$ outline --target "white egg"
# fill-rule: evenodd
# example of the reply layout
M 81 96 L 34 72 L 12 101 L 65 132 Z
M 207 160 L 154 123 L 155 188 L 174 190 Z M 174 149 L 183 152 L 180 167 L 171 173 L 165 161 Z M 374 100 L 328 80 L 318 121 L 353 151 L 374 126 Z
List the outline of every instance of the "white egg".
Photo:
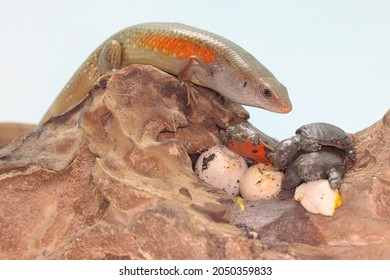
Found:
M 321 179 L 323 180 L 319 180 L 301 184 L 301 185 L 296 188 L 294 197 L 296 201 L 300 202 L 303 207 L 308 211 L 315 214 L 321 214 L 327 216 L 333 216 L 335 209 L 342 205 L 342 200 L 338 189 L 332 189 L 329 184 L 328 180 Z
M 243 174 L 248 168 L 246 161 L 243 157 L 231 151 L 224 146 L 214 146 L 202 153 L 195 164 L 195 172 L 199 177 L 202 180 L 217 188 L 225 190 L 228 193 L 232 195 L 239 195 L 239 185 L 240 179 Z
M 241 195 L 244 199 L 254 201 L 256 200 L 269 199 L 275 196 L 280 190 L 283 177 L 283 173 L 279 171 L 275 171 L 271 165 L 267 164 L 260 163 L 250 167 L 243 175 L 240 182 L 240 191 Z

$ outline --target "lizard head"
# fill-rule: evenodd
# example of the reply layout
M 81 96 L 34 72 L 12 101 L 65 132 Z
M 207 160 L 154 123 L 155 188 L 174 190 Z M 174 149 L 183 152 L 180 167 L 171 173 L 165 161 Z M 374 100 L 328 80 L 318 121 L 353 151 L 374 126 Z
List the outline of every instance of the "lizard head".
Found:
M 255 98 L 259 107 L 264 109 L 278 113 L 289 113 L 292 109 L 292 105 L 290 100 L 288 94 L 287 88 L 282 84 L 274 77 L 265 77 L 260 79 L 259 84 L 261 85 L 257 88 L 257 92 Z
M 221 86 L 222 90 L 217 88 L 216 91 L 223 93 L 229 92 L 228 93 L 227 97 L 232 100 L 243 105 L 251 106 L 264 109 L 272 112 L 281 113 L 289 113 L 292 109 L 292 105 L 288 93 L 287 88 L 276 79 L 271 72 L 259 63 L 253 67 L 249 67 L 245 64 L 241 67 L 232 67 L 235 72 L 229 73 L 229 77 L 225 72 L 219 80 L 223 81 Z

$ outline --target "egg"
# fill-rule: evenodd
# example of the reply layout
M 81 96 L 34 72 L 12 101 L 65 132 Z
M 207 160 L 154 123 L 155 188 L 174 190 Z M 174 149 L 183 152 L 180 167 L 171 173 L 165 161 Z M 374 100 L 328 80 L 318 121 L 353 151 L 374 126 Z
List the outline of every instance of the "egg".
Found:
M 210 148 L 201 154 L 195 165 L 195 172 L 201 180 L 217 188 L 225 190 L 228 194 L 235 195 L 239 195 L 239 185 L 240 179 L 243 174 L 248 168 L 246 161 L 243 157 L 229 150 L 227 147 L 221 145 L 219 146 L 215 146 Z
M 283 173 L 279 171 L 275 171 L 272 166 L 273 165 L 260 163 L 250 167 L 243 175 L 240 182 L 240 193 L 243 198 L 247 200 L 253 201 L 257 200 L 270 199 L 276 195 L 280 190 L 283 177 Z
M 296 188 L 294 197 L 296 201 L 300 202 L 303 207 L 308 211 L 315 214 L 319 214 L 327 216 L 333 216 L 335 209 L 341 206 L 342 202 L 339 190 L 331 188 L 329 184 L 328 180 L 321 179 L 323 180 L 312 181 L 307 183 L 302 184 Z

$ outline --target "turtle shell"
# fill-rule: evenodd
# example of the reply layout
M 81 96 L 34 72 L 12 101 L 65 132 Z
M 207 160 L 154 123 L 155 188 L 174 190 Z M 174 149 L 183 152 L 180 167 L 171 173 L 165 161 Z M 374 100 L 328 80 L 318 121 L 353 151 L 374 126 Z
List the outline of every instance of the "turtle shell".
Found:
M 340 128 L 336 126 L 331 124 L 318 122 L 319 123 L 315 123 L 307 124 L 302 126 L 296 130 L 296 134 L 300 137 L 300 141 L 310 140 L 312 142 L 318 144 L 322 146 L 329 146 L 337 148 L 345 151 L 349 157 L 353 158 L 355 154 L 354 144 L 345 131 Z

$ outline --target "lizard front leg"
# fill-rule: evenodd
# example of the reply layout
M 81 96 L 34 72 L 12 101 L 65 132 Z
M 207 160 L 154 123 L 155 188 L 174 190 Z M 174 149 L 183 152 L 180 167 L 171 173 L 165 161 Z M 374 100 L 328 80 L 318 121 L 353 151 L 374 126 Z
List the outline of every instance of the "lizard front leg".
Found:
M 186 58 L 181 67 L 179 71 L 178 78 L 182 83 L 180 84 L 185 86 L 187 93 L 187 105 L 190 105 L 192 99 L 196 105 L 197 101 L 195 95 L 197 91 L 190 82 L 203 86 L 207 86 L 207 81 L 211 78 L 211 73 L 209 69 L 205 63 L 196 56 L 191 56 Z

